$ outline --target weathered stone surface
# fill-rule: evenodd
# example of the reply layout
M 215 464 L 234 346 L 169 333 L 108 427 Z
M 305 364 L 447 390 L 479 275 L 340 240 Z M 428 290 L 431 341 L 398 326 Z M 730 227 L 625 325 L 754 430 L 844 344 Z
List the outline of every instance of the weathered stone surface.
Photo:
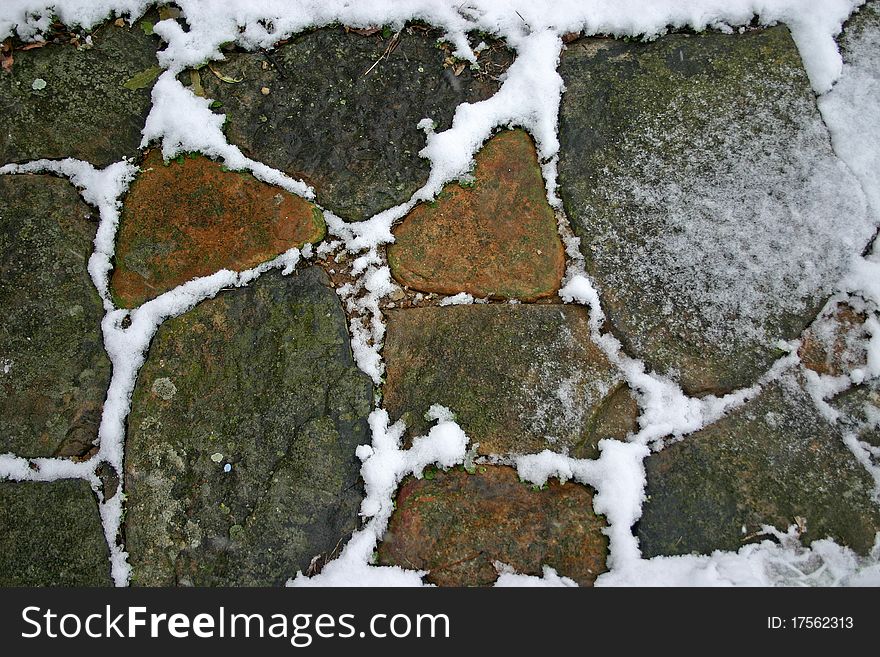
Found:
M 209 275 L 221 269 L 241 270 L 251 268 L 292 248 L 322 240 L 326 230 L 322 212 L 313 204 L 295 195 L 257 180 L 249 174 L 226 171 L 219 164 L 201 156 L 187 157 L 165 165 L 158 149 L 149 153 L 124 203 L 116 249 L 116 266 L 111 278 L 111 290 L 116 301 L 127 307 L 138 305 L 195 277 Z
M 103 533 L 95 497 L 87 482 L 79 480 L 63 480 L 54 482 L 0 482 L 0 586 L 107 586 L 112 585 L 107 545 Z
M 97 166 L 104 166 L 137 153 L 143 127 L 150 105 L 150 90 L 160 71 L 155 55 L 159 42 L 158 37 L 146 35 L 140 27 L 122 28 L 106 23 L 92 33 L 93 47 L 79 49 L 71 45 L 50 44 L 40 48 L 16 52 L 11 72 L 0 72 L 0 116 L 4 117 L 0 131 L 0 164 L 42 158 L 74 157 L 88 161 Z
M 464 187 L 457 183 L 448 184 L 433 203 L 417 205 L 394 231 L 395 241 L 388 249 L 388 261 L 394 276 L 400 283 L 416 290 L 446 294 L 466 292 L 480 298 L 535 300 L 556 293 L 566 266 L 564 249 L 557 230 L 555 214 L 546 199 L 546 192 L 534 145 L 526 131 L 502 131 L 488 141 L 477 155 L 473 186 Z
M 719 393 L 752 383 L 778 355 L 773 345 L 781 338 L 795 339 L 817 313 L 825 295 L 873 231 L 856 180 L 834 155 L 796 48 L 785 26 L 736 34 L 671 35 L 646 44 L 587 38 L 568 45 L 560 69 L 566 85 L 560 116 L 560 192 L 613 330 L 631 354 L 644 360 L 653 370 L 678 376 L 685 391 L 691 394 Z
M 248 288 L 229 291 L 164 324 L 157 333 L 134 392 L 126 447 L 127 541 L 135 584 L 276 585 L 308 566 L 313 556 L 331 551 L 355 529 L 361 493 L 355 447 L 369 441 L 366 419 L 371 407 L 372 384 L 353 364 L 343 310 L 322 269 L 310 268 L 286 278 L 276 273 L 266 274 Z
M 806 532 L 801 538 L 806 544 L 828 536 L 863 554 L 870 550 L 880 526 L 880 510 L 872 498 L 873 480 L 843 443 L 838 429 L 828 424 L 818 413 L 808 395 L 794 377 L 787 377 L 720 421 L 647 458 L 647 496 L 637 534 L 645 557 L 739 549 L 745 540 L 766 524 L 785 530 L 799 517 L 805 520 Z
M 319 203 L 345 219 L 360 220 L 409 199 L 427 180 L 430 165 L 417 154 L 425 145 L 425 134 L 416 126 L 423 118 L 431 118 L 441 130 L 449 127 L 457 104 L 487 99 L 499 86 L 494 78 L 510 62 L 510 52 L 494 47 L 480 55 L 480 64 L 494 75 L 472 73 L 467 66 L 457 77 L 452 68 L 443 69 L 445 51 L 437 46 L 441 32 L 411 26 L 403 30 L 394 49 L 384 58 L 394 39 L 348 33 L 340 29 L 323 29 L 302 34 L 270 53 L 232 53 L 224 63 L 212 64 L 220 75 L 242 82 L 228 84 L 206 70 L 200 77 L 207 96 L 223 102 L 218 111 L 228 116 L 227 137 L 249 156 L 314 185 Z
M 860 440 L 880 449 L 880 388 L 875 381 L 874 383 L 855 386 L 834 398 L 831 404 L 841 415 L 839 421 L 845 429 L 854 432 Z
M 533 453 L 548 449 L 587 459 L 597 454 L 596 443 L 606 437 L 622 438 L 634 428 L 637 409 L 619 374 L 590 338 L 587 310 L 578 306 L 489 304 L 387 311 L 388 330 L 384 351 L 388 374 L 382 402 L 393 418 L 404 417 L 412 435 L 420 435 L 429 428 L 424 416 L 433 403 L 449 407 L 481 454 Z
M 845 304 L 839 304 L 829 316 L 820 316 L 804 333 L 798 353 L 802 363 L 806 367 L 824 375 L 838 376 L 850 372 L 853 368 L 865 367 L 867 360 L 866 344 L 870 335 L 865 325 L 866 315 Z
M 4 309 L 0 334 L 0 453 L 11 452 L 23 456 L 78 456 L 88 451 L 96 437 L 111 366 L 103 349 L 101 326 L 103 306 L 86 270 L 97 225 L 88 218 L 90 211 L 68 182 L 49 176 L 0 176 L 0 308 Z
M 844 23 L 843 29 L 838 38 L 838 43 L 845 61 L 850 64 L 849 55 L 855 50 L 861 51 L 865 48 L 865 44 L 870 41 L 876 42 L 875 35 L 880 34 L 880 4 L 874 0 L 869 0 L 864 4 Z
M 491 585 L 499 576 L 492 562 L 498 561 L 511 566 L 519 573 L 540 575 L 545 564 L 583 585 L 590 585 L 605 569 L 607 539 L 602 532 L 605 523 L 592 512 L 592 494 L 588 488 L 574 483 L 560 484 L 554 480 L 540 490 L 519 480 L 515 470 L 508 467 L 480 466 L 474 475 L 457 468 L 445 473 L 437 470 L 431 479 L 407 479 L 398 493 L 395 512 L 378 551 L 380 563 L 429 571 L 426 581 L 443 586 Z

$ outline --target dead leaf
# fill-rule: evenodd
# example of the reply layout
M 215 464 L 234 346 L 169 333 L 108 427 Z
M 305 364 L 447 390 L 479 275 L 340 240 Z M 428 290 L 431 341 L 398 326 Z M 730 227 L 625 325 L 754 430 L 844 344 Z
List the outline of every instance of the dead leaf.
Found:
M 565 34 L 561 38 L 564 44 L 570 43 L 580 38 L 581 34 L 580 32 L 570 32 Z
M 453 67 L 453 72 L 456 77 L 460 75 L 463 71 L 465 67 L 465 63 L 461 63 Z
M 22 51 L 26 51 L 34 49 L 41 48 L 47 45 L 49 43 L 46 41 L 41 41 L 28 44 L 17 49 Z
M 208 65 L 209 70 L 219 79 L 224 82 L 232 84 L 243 82 L 244 78 L 237 79 L 224 75 L 219 72 L 212 66 Z
M 162 72 L 161 68 L 157 66 L 152 66 L 136 74 L 122 85 L 125 88 L 134 91 L 150 87 Z

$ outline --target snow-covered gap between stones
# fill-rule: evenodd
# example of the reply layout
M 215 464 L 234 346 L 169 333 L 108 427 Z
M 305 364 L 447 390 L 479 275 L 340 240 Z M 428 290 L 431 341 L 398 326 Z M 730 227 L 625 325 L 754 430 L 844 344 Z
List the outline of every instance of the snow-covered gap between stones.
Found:
M 313 192 L 307 186 L 242 155 L 221 133 L 222 119 L 174 79 L 174 73 L 222 56 L 220 45 L 231 40 L 248 49 L 266 48 L 300 30 L 338 22 L 357 27 L 387 24 L 400 27 L 408 20 L 419 19 L 445 29 L 460 58 L 475 60 L 466 33 L 478 29 L 505 39 L 518 53 L 500 91 L 485 102 L 458 106 L 451 130 L 434 134 L 426 124 L 427 145 L 420 155 L 432 161 L 429 181 L 410 201 L 355 225 L 328 216 L 329 233 L 356 255 L 357 284 L 339 294 L 349 307 L 366 315 L 366 324 L 352 321 L 352 340 L 359 366 L 378 383 L 383 369 L 380 351 L 385 326 L 377 302 L 394 287 L 378 247 L 392 241 L 391 226 L 419 201 L 432 198 L 446 183 L 467 173 L 480 146 L 497 127 L 524 126 L 536 140 L 549 200 L 557 209 L 561 204 L 555 192 L 557 141 L 556 124 L 562 83 L 556 68 L 565 32 L 653 37 L 680 28 L 731 30 L 757 19 L 760 24 L 788 23 L 799 48 L 815 92 L 825 93 L 841 73 L 842 62 L 834 39 L 845 19 L 863 0 L 829 0 L 818 7 L 808 0 L 660 0 L 652 2 L 554 2 L 473 0 L 467 3 L 413 0 L 391 4 L 269 0 L 258 5 L 207 0 L 177 0 L 190 31 L 167 19 L 153 28 L 168 44 L 158 57 L 166 71 L 154 91 L 154 106 L 144 131 L 144 144 L 161 139 L 164 151 L 197 150 L 224 160 L 230 168 L 245 168 L 267 181 L 309 198 Z M 613 541 L 609 582 L 634 583 L 623 576 L 644 568 L 662 570 L 660 562 L 641 560 L 631 526 L 638 514 L 644 489 L 643 460 L 649 445 L 659 447 L 667 436 L 680 437 L 717 418 L 759 391 L 760 385 L 719 398 L 691 399 L 673 383 L 645 372 L 643 363 L 626 357 L 609 336 L 598 335 L 601 342 L 641 397 L 640 430 L 631 442 L 604 446 L 598 461 L 578 463 L 545 463 L 544 472 L 580 474 L 598 487 L 597 500 L 608 499 L 609 531 Z M 145 348 L 161 321 L 230 285 L 243 285 L 263 271 L 261 267 L 239 274 L 224 271 L 186 284 L 131 312 L 108 309 L 103 331 L 115 370 L 107 403 L 124 407 L 121 423 L 118 410 L 104 414 L 100 457 L 121 467 L 124 418 L 132 388 L 117 378 L 117 360 L 131 357 L 121 320 L 128 315 Z M 13 31 L 31 40 L 49 27 L 53 12 L 65 23 L 92 26 L 110 14 L 127 15 L 132 23 L 153 3 L 146 0 L 72 0 L 61 5 L 43 0 L 10 0 L 0 11 L 0 39 Z M 376 453 L 392 455 L 394 485 L 383 491 L 387 504 L 363 509 L 372 521 L 353 537 L 348 558 L 328 563 L 324 571 L 346 577 L 346 571 L 365 568 L 384 527 L 383 515 L 402 476 L 419 472 L 417 455 L 405 455 L 385 439 L 404 430 L 398 425 L 389 428 L 380 408 L 370 417 L 374 430 L 374 451 L 358 450 L 365 467 L 364 478 L 369 487 Z M 108 210 L 106 231 L 103 207 L 100 235 L 111 235 L 109 252 L 96 251 L 89 269 L 107 305 L 106 281 L 119 209 Z M 105 527 L 117 528 L 109 536 L 116 584 L 127 583 L 128 573 L 124 554 L 115 541 L 121 515 L 121 494 L 116 507 L 102 501 Z M 576 271 L 567 279 L 563 296 L 591 306 L 591 321 L 602 312 L 589 278 Z M 6 472 L 22 474 L 34 461 L 13 459 Z M 625 501 L 616 507 L 606 489 L 622 485 Z M 794 345 L 791 356 L 782 359 L 767 376 L 797 363 Z M 74 467 L 52 458 L 43 472 Z M 265 265 L 292 269 L 289 258 Z M 95 474 L 84 468 L 81 474 L 97 485 Z M 140 363 L 125 370 L 133 381 Z M 506 571 L 505 583 L 517 576 Z M 603 471 L 619 471 L 614 478 Z

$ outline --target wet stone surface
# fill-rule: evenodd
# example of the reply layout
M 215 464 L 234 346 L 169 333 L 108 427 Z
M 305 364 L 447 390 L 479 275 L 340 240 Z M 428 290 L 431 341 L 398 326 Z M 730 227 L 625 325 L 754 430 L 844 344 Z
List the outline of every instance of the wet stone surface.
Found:
M 566 85 L 560 116 L 560 193 L 615 334 L 630 354 L 644 360 L 654 371 L 676 375 L 687 394 L 720 393 L 751 384 L 778 356 L 776 341 L 796 338 L 812 319 L 853 254 L 860 252 L 872 231 L 856 181 L 834 156 L 798 53 L 787 29 L 783 26 L 738 34 L 671 35 L 646 44 L 587 38 L 568 45 L 559 68 Z M 845 226 L 832 217 L 848 216 Z
M 618 373 L 590 338 L 587 310 L 577 306 L 495 304 L 407 309 L 387 312 L 388 331 L 384 351 L 388 371 L 383 402 L 393 419 L 403 416 L 412 436 L 421 435 L 429 428 L 424 416 L 432 404 L 447 405 L 481 454 L 534 453 L 549 449 L 583 459 L 598 456 L 597 442 L 604 437 L 623 438 L 634 429 L 637 407 Z
M 223 104 L 215 110 L 227 115 L 227 138 L 251 157 L 314 185 L 318 203 L 345 219 L 358 221 L 405 201 L 428 180 L 429 162 L 417 155 L 426 143 L 425 133 L 416 126 L 423 118 L 433 119 L 438 131 L 449 128 L 457 104 L 484 100 L 498 89 L 497 77 L 513 59 L 509 52 L 496 46 L 482 53 L 479 60 L 486 73 L 473 72 L 466 65 L 457 77 L 453 67 L 443 68 L 447 54 L 437 41 L 443 33 L 409 25 L 386 58 L 382 55 L 392 46 L 393 36 L 363 36 L 340 29 L 321 29 L 296 36 L 288 43 L 268 53 L 229 53 L 224 63 L 212 64 L 217 73 L 238 83 L 225 82 L 206 69 L 199 74 L 205 94 Z
M 872 548 L 875 534 L 880 528 L 880 511 L 872 498 L 873 480 L 844 444 L 838 429 L 822 419 L 806 392 L 794 377 L 790 375 L 723 419 L 646 459 L 647 497 L 637 531 L 644 557 L 694 553 L 708 554 L 715 550 L 737 550 L 767 523 L 784 531 L 802 517 L 807 528 L 801 539 L 806 544 L 829 537 L 863 554 Z
M 110 363 L 104 352 L 101 329 L 103 306 L 86 269 L 97 225 L 90 217 L 90 208 L 83 203 L 72 184 L 51 176 L 0 176 L 0 307 L 4 311 L 0 330 L 0 453 L 10 452 L 22 456 L 80 456 L 93 448 L 110 374 Z
M 107 546 L 101 525 L 96 499 L 87 482 L 76 480 L 64 480 L 53 482 L 0 482 L 0 586 L 112 586 Z
M 0 164 L 43 158 L 75 157 L 102 167 L 137 153 L 143 127 L 150 107 L 152 86 L 160 72 L 155 54 L 160 42 L 157 36 L 147 36 L 139 26 L 121 28 L 111 24 L 104 24 L 92 32 L 92 47 L 51 43 L 41 48 L 15 51 L 12 70 L 0 72 L 0 115 L 3 119 L 0 129 Z
M 402 485 L 396 500 L 396 509 L 378 553 L 380 564 L 430 571 L 425 580 L 441 586 L 490 586 L 499 576 L 492 562 L 501 562 L 524 574 L 540 575 L 544 564 L 584 585 L 590 585 L 605 569 L 607 539 L 601 531 L 605 523 L 593 513 L 591 490 L 578 484 L 551 482 L 540 490 L 519 480 L 515 470 L 509 467 L 479 466 L 473 475 L 457 468 L 448 472 L 432 471 L 423 479 L 408 478 Z
M 477 154 L 473 184 L 449 183 L 432 203 L 418 205 L 394 231 L 395 241 L 388 249 L 388 261 L 394 276 L 400 283 L 416 290 L 446 294 L 466 292 L 480 298 L 534 300 L 552 295 L 558 289 L 565 265 L 564 249 L 558 234 L 555 215 L 546 198 L 546 191 L 534 145 L 526 131 L 502 131 L 490 139 Z
M 124 202 L 117 241 L 116 265 L 111 278 L 111 291 L 116 302 L 125 307 L 138 305 L 195 277 L 209 275 L 221 269 L 244 270 L 271 259 L 292 248 L 319 241 L 326 233 L 323 214 L 315 205 L 284 190 L 259 181 L 249 174 L 223 170 L 221 165 L 201 156 L 183 157 L 164 165 L 160 151 L 154 149 L 147 156 Z
M 356 527 L 362 493 L 355 447 L 370 441 L 366 421 L 372 402 L 372 382 L 354 366 L 342 308 L 324 273 L 313 266 L 289 277 L 267 273 L 248 288 L 225 292 L 161 326 L 139 377 L 133 399 L 126 450 L 127 543 L 134 585 L 280 585 L 299 570 L 306 571 L 313 556 L 334 552 Z

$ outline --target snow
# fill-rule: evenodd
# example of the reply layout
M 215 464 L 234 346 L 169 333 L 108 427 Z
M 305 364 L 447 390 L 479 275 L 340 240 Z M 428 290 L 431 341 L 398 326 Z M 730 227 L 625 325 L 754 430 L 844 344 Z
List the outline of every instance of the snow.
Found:
M 469 174 L 475 152 L 497 129 L 514 125 L 527 129 L 536 141 L 549 202 L 557 209 L 569 264 L 560 298 L 589 307 L 591 336 L 623 375 L 640 403 L 639 430 L 625 442 L 601 440 L 598 460 L 580 460 L 549 452 L 512 458 L 522 478 L 542 485 L 552 476 L 595 488 L 594 510 L 607 518 L 611 571 L 600 576 L 596 585 L 669 585 L 880 584 L 880 545 L 865 559 L 830 541 L 816 541 L 804 549 L 793 530 L 785 534 L 767 528 L 775 540 L 744 547 L 735 553 L 642 559 L 631 527 L 640 517 L 645 485 L 644 457 L 671 441 L 683 439 L 759 393 L 762 387 L 798 365 L 796 343 L 756 384 L 722 397 L 688 398 L 673 380 L 647 371 L 643 363 L 626 355 L 616 337 L 602 331 L 605 318 L 596 288 L 586 274 L 577 239 L 570 234 L 556 191 L 557 115 L 563 83 L 556 70 L 565 33 L 655 37 L 680 28 L 731 30 L 756 20 L 763 25 L 785 22 L 791 29 L 822 111 L 838 158 L 798 159 L 779 205 L 806 213 L 807 223 L 774 222 L 770 211 L 744 232 L 735 231 L 751 187 L 760 186 L 765 172 L 752 170 L 748 139 L 731 132 L 734 174 L 708 163 L 711 194 L 696 209 L 680 202 L 687 190 L 666 186 L 632 188 L 645 202 L 680 208 L 670 219 L 683 231 L 677 242 L 661 243 L 652 257 L 662 259 L 685 244 L 697 246 L 693 268 L 709 267 L 720 236 L 763 259 L 772 240 L 795 248 L 794 262 L 776 270 L 724 269 L 706 290 L 700 281 L 678 290 L 720 316 L 735 306 L 760 319 L 767 311 L 749 287 L 770 286 L 773 301 L 795 309 L 802 295 L 839 278 L 839 294 L 862 298 L 870 311 L 865 327 L 870 336 L 865 367 L 848 374 L 851 384 L 880 378 L 880 253 L 861 257 L 856 252 L 880 217 L 880 117 L 864 108 L 878 105 L 878 37 L 869 35 L 851 44 L 844 64 L 834 41 L 842 24 L 862 0 L 566 0 L 543 2 L 532 0 L 384 0 L 356 3 L 339 0 L 264 0 L 258 3 L 233 3 L 226 0 L 177 0 L 188 29 L 171 20 L 159 21 L 153 29 L 166 42 L 158 60 L 164 69 L 152 91 L 153 104 L 143 134 L 143 145 L 160 145 L 165 159 L 193 150 L 309 199 L 315 195 L 307 185 L 246 156 L 222 135 L 224 117 L 175 79 L 182 69 L 223 57 L 220 45 L 230 41 L 248 49 L 266 48 L 304 28 L 338 22 L 355 27 L 390 24 L 394 30 L 415 17 L 443 28 L 458 57 L 476 61 L 467 32 L 480 31 L 504 38 L 517 55 L 493 98 L 457 107 L 451 129 L 437 133 L 429 120 L 421 121 L 427 145 L 419 154 L 431 162 L 429 181 L 406 202 L 351 225 L 325 210 L 330 239 L 315 249 L 319 257 L 342 250 L 352 255 L 353 283 L 336 289 L 351 319 L 352 347 L 357 364 L 378 386 L 385 370 L 381 352 L 385 329 L 379 302 L 396 290 L 381 247 L 394 241 L 391 229 L 416 203 L 433 198 L 446 183 Z M 312 249 L 293 250 L 244 273 L 224 271 L 188 282 L 131 311 L 114 308 L 107 291 L 121 198 L 137 169 L 125 160 L 99 170 L 84 162 L 69 159 L 2 166 L 0 174 L 48 172 L 67 177 L 101 216 L 89 272 L 107 310 L 101 329 L 114 370 L 99 431 L 99 454 L 86 462 L 0 455 L 0 478 L 41 481 L 68 478 L 87 479 L 96 491 L 116 585 L 126 585 L 131 572 L 120 536 L 124 493 L 104 500 L 95 470 L 104 462 L 121 474 L 125 424 L 136 377 L 152 338 L 161 323 L 230 287 L 246 285 L 271 268 L 289 274 Z M 340 556 L 311 578 L 298 573 L 290 585 L 422 586 L 424 573 L 373 565 L 374 553 L 393 511 L 393 496 L 404 476 L 418 476 L 430 464 L 449 467 L 469 459 L 468 440 L 449 410 L 432 406 L 432 429 L 403 450 L 404 426 L 380 408 L 371 413 L 372 444 L 358 447 L 366 493 L 361 510 L 366 524 L 352 536 Z M 133 22 L 153 4 L 146 0 L 5 0 L 0 7 L 0 41 L 13 33 L 30 41 L 49 29 L 53 13 L 66 23 L 91 27 L 113 14 Z M 546 566 L 541 577 L 520 575 L 500 563 L 498 585 L 573 585 Z M 871 447 L 850 433 L 844 441 L 880 485 Z M 848 382 L 816 377 L 811 384 L 818 407 Z M 805 265 L 802 246 L 821 241 L 832 245 L 820 260 Z M 441 305 L 473 302 L 466 294 L 442 299 Z M 700 218 L 708 214 L 720 217 L 720 234 Z M 819 201 L 806 209 L 798 204 L 804 194 Z M 805 128 L 814 137 L 823 129 L 817 125 Z M 774 116 L 760 117 L 772 129 Z M 788 145 L 797 154 L 811 149 Z
M 651 452 L 646 446 L 633 442 L 626 443 L 610 439 L 604 439 L 598 442 L 601 457 L 597 460 L 576 459 L 546 450 L 538 454 L 515 457 L 514 462 L 520 478 L 539 486 L 544 485 L 550 477 L 556 477 L 563 481 L 571 479 L 598 490 L 593 499 L 594 513 L 605 515 L 608 526 L 602 531 L 608 535 L 610 552 L 607 562 L 610 568 L 622 568 L 640 558 L 637 541 L 631 530 L 632 526 L 641 515 L 641 506 L 644 499 L 645 474 L 643 460 Z
M 51 173 L 65 177 L 79 189 L 84 200 L 99 210 L 99 225 L 95 240 L 95 250 L 90 258 L 88 266 L 90 276 L 103 301 L 105 310 L 113 309 L 108 290 L 115 236 L 119 221 L 120 199 L 137 172 L 137 167 L 126 161 L 114 163 L 103 169 L 95 169 L 90 163 L 69 158 L 61 160 L 38 160 L 19 165 L 13 164 L 0 167 L 0 175 L 18 173 Z

